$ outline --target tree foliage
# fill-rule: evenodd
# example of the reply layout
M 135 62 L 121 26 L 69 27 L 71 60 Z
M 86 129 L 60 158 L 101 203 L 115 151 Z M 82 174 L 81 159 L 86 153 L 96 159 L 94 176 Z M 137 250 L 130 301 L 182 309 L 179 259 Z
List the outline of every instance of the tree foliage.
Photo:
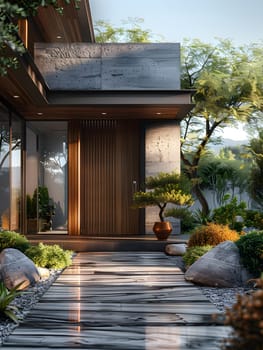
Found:
M 200 189 L 208 189 L 212 193 L 214 201 L 214 206 L 221 205 L 223 204 L 225 195 L 228 193 L 233 200 L 235 195 L 240 195 L 246 191 L 248 191 L 248 179 L 251 168 L 250 162 L 242 159 L 240 153 L 234 154 L 230 149 L 226 148 L 217 156 L 213 154 L 207 154 L 200 159 L 197 176 L 200 178 Z
M 155 34 L 149 29 L 143 29 L 142 25 L 145 19 L 137 17 L 133 18 L 128 16 L 128 20 L 122 21 L 122 26 L 113 26 L 110 22 L 102 20 L 97 21 L 94 27 L 96 42 L 101 43 L 108 43 L 121 42 L 125 43 L 129 42 L 136 43 L 147 43 L 155 41 L 158 41 L 158 37 L 160 40 L 160 37 Z
M 263 131 L 262 129 L 259 133 L 259 137 L 255 138 L 250 141 L 249 150 L 250 153 L 253 161 L 253 166 L 250 177 L 249 188 L 250 195 L 261 208 L 263 207 L 263 181 L 262 183 L 263 175 Z
M 39 7 L 53 6 L 58 12 L 63 13 L 63 4 L 65 5 L 69 4 L 73 1 L 77 7 L 80 0 L 35 0 L 31 1 L 17 0 L 0 0 L 0 75 L 6 75 L 8 68 L 17 68 L 18 64 L 18 59 L 14 56 L 6 54 L 6 49 L 8 48 L 15 52 L 16 54 L 20 55 L 25 52 L 25 48 L 23 44 L 18 35 L 18 28 L 17 21 L 21 19 L 36 15 Z
M 263 94 L 262 73 L 263 65 L 262 56 L 263 50 L 260 46 L 252 45 L 248 47 L 234 47 L 229 40 L 219 40 L 217 44 L 213 45 L 204 43 L 196 39 L 192 41 L 185 41 L 182 50 L 182 88 L 186 88 L 197 89 L 194 98 L 195 107 L 184 119 L 182 123 L 181 146 L 181 157 L 185 167 L 185 172 L 188 177 L 193 183 L 193 190 L 201 205 L 204 213 L 209 213 L 208 203 L 201 190 L 198 174 L 198 169 L 201 158 L 210 142 L 219 142 L 218 131 L 229 125 L 234 125 L 239 121 L 247 121 L 258 112 L 262 110 L 263 104 Z

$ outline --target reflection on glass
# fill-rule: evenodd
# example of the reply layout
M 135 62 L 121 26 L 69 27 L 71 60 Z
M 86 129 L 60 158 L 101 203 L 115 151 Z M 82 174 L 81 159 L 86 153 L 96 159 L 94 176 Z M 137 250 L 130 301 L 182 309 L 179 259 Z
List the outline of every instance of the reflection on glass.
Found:
M 7 109 L 0 103 L 0 191 L 1 195 L 0 208 L 0 227 L 3 231 L 9 229 L 10 213 L 9 207 L 10 205 L 10 192 L 9 181 L 10 171 L 9 167 L 10 161 L 10 136 L 9 119 L 9 115 Z
M 67 148 L 67 122 L 29 122 L 27 129 L 27 161 L 26 170 L 27 174 L 31 174 L 31 179 L 29 180 L 27 175 L 27 184 L 26 188 L 27 194 L 27 203 L 28 232 L 33 233 L 34 231 L 63 233 L 67 233 L 67 218 L 68 214 L 67 199 L 67 157 L 68 153 Z M 30 224 L 33 220 L 37 221 L 37 228 L 31 228 Z
M 21 120 L 12 115 L 12 129 L 11 152 L 11 175 L 10 179 L 11 187 L 11 208 L 10 225 L 10 229 L 16 231 L 20 232 L 21 214 L 21 210 L 20 212 L 21 204 L 21 151 L 22 129 L 22 124 Z

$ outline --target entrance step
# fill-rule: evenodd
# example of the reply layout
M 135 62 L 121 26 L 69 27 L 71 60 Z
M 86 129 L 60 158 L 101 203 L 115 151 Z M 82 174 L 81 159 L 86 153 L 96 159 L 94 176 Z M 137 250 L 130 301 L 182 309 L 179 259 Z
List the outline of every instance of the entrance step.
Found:
M 27 235 L 27 237 L 32 244 L 36 244 L 40 242 L 47 244 L 58 244 L 64 249 L 69 249 L 78 252 L 91 252 L 102 251 L 106 252 L 115 251 L 142 251 L 163 252 L 166 245 L 174 243 L 187 243 L 188 235 L 177 235 L 172 237 L 165 241 L 159 241 L 152 235 L 146 235 L 123 237 L 124 236 L 112 237 L 98 237 L 76 236 L 45 234 L 36 234 L 34 235 Z

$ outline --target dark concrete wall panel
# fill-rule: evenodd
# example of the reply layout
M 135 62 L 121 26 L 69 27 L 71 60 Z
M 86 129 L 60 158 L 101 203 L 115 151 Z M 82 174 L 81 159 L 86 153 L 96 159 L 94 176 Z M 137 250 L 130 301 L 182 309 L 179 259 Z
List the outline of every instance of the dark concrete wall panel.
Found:
M 40 43 L 35 45 L 35 60 L 50 89 L 55 90 L 162 90 L 176 90 L 180 89 L 180 46 L 176 43 L 142 44 L 84 44 L 80 43 L 70 44 L 46 44 Z

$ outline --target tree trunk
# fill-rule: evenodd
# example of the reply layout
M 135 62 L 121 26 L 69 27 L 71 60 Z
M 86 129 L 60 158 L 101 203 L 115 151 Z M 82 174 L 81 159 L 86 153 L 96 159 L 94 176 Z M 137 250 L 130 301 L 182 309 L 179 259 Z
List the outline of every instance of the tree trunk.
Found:
M 199 186 L 199 184 L 197 184 L 193 186 L 193 191 L 201 205 L 202 209 L 202 213 L 205 215 L 208 215 L 210 210 L 209 209 L 208 203 Z

